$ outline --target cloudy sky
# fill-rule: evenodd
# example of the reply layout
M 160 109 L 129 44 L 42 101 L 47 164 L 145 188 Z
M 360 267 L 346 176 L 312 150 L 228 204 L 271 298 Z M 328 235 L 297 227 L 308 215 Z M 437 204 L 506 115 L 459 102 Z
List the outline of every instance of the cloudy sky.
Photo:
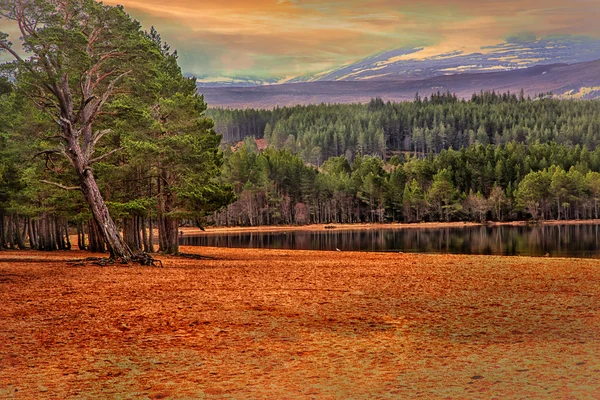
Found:
M 154 25 L 166 41 L 179 50 L 184 71 L 199 76 L 233 76 L 288 77 L 323 71 L 358 60 L 381 51 L 404 47 L 425 47 L 420 57 L 452 50 L 477 51 L 481 46 L 501 43 L 508 36 L 520 33 L 531 33 L 538 36 L 554 34 L 568 34 L 600 36 L 600 0 L 169 0 L 104 0 L 108 4 L 123 4 L 128 12 L 147 28 Z

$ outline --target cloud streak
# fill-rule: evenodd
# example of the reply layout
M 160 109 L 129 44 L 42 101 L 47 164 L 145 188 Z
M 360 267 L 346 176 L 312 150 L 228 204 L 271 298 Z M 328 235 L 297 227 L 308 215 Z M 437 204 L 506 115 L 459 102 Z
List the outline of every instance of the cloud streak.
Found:
M 108 4 L 121 4 L 147 27 L 154 25 L 168 42 L 180 51 L 184 71 L 201 76 L 295 76 L 328 69 L 357 60 L 375 53 L 395 48 L 424 46 L 421 56 L 459 49 L 474 52 L 482 46 L 496 44 L 508 36 L 523 32 L 530 32 L 539 36 L 554 34 L 575 34 L 600 36 L 597 17 L 600 13 L 600 3 L 596 0 L 439 0 L 254 0 L 202 1 L 190 0 L 173 0 L 167 3 L 161 0 L 106 0 Z

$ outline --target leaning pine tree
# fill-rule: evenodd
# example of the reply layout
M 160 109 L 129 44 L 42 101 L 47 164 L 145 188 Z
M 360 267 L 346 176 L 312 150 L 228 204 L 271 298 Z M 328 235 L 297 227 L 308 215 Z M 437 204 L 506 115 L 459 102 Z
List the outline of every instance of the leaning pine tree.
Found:
M 129 261 L 134 255 L 122 238 L 119 230 L 110 215 L 94 174 L 93 165 L 108 158 L 121 148 L 107 149 L 106 144 L 102 144 L 103 138 L 111 132 L 110 115 L 107 111 L 119 97 L 136 92 L 136 85 L 141 85 L 154 72 L 150 69 L 160 63 L 161 53 L 154 42 L 142 31 L 138 22 L 131 20 L 121 7 L 106 6 L 93 0 L 0 0 L 0 18 L 12 22 L 20 30 L 22 51 L 10 43 L 8 34 L 0 32 L 0 51 L 5 51 L 14 57 L 15 61 L 9 65 L 18 89 L 50 117 L 58 125 L 57 134 L 52 138 L 57 148 L 45 153 L 47 157 L 61 155 L 68 159 L 77 178 L 78 187 L 68 187 L 58 182 L 52 183 L 61 188 L 81 190 L 112 258 Z M 96 154 L 101 147 L 104 153 Z

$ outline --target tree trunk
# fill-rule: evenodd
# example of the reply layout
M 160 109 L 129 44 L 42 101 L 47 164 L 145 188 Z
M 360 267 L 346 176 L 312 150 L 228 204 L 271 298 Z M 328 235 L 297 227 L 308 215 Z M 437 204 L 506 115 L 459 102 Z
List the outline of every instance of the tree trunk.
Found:
M 77 225 L 78 242 L 78 246 L 79 250 L 86 250 L 85 239 L 85 233 L 84 226 L 82 222 L 78 222 Z
M 54 226 L 54 219 L 47 216 L 47 240 L 49 244 L 49 250 L 52 251 L 56 251 L 57 249 L 57 243 Z
M 39 249 L 37 237 L 36 233 L 34 230 L 34 225 L 31 219 L 32 218 L 27 218 L 27 235 L 29 238 L 30 245 L 31 249 L 35 250 Z
M 153 238 L 154 240 L 154 230 L 152 217 L 149 217 L 149 230 L 148 234 L 149 234 L 148 240 L 149 244 L 149 253 L 153 253 L 155 252 L 154 243 Z
M 46 250 L 46 246 L 45 223 L 46 215 L 45 217 L 45 214 L 41 216 L 39 220 L 35 221 L 35 230 L 37 235 L 38 243 L 38 249 L 44 251 Z
M 34 221 L 33 222 L 33 230 L 35 233 L 35 235 L 38 247 L 37 246 L 38 250 L 46 250 L 45 245 L 46 247 L 46 239 L 44 235 L 44 228 L 45 230 L 44 220 L 47 216 L 43 215 L 38 219 Z
M 5 217 L 3 213 L 1 211 L 0 213 L 0 250 L 4 249 L 6 244 L 5 235 Z
M 65 244 L 66 250 L 68 250 L 70 251 L 72 247 L 69 234 L 69 225 L 68 220 L 65 219 L 64 223 L 65 239 Z
M 89 243 L 88 250 L 92 252 L 103 253 L 106 251 L 104 239 L 102 237 L 99 229 L 95 220 L 91 218 L 88 224 L 88 238 Z
M 158 223 L 160 250 L 162 253 L 169 254 L 179 254 L 179 242 L 178 221 L 171 218 L 167 215 L 173 208 L 174 199 L 166 182 L 168 182 L 168 173 L 163 170 L 162 173 L 162 178 L 159 178 L 158 183 L 158 193 L 160 194 L 160 198 L 158 214 Z
M 146 224 L 146 219 L 145 217 L 141 217 L 141 224 L 142 238 L 143 248 L 144 252 L 149 253 L 150 253 L 150 248 L 148 238 L 148 234 Z
M 58 249 L 59 250 L 64 250 L 66 249 L 66 245 L 64 239 L 63 232 L 62 234 L 61 224 L 58 218 L 54 217 L 54 222 L 55 242 Z
M 7 233 L 8 248 L 12 250 L 15 248 L 14 243 L 13 221 L 13 217 L 9 215 L 7 223 L 8 226 Z
M 135 217 L 136 241 L 138 251 L 140 251 L 144 248 L 143 246 L 143 242 L 141 230 L 142 230 L 141 223 L 141 217 L 137 216 Z
M 111 258 L 120 259 L 124 261 L 130 261 L 133 255 L 131 250 L 123 240 L 116 225 L 110 215 L 107 207 L 96 182 L 91 170 L 87 168 L 79 173 L 80 185 L 84 196 L 90 208 L 92 215 L 103 238 L 108 248 Z
M 127 246 L 134 252 L 139 252 L 141 249 L 137 240 L 138 234 L 136 221 L 136 217 L 128 217 L 122 219 L 123 231 L 123 238 Z
M 159 217 L 159 230 L 161 239 L 160 248 L 160 252 L 167 254 L 179 254 L 179 242 L 178 221 L 174 220 L 169 217 Z
M 44 251 L 56 251 L 56 243 L 54 239 L 53 231 L 52 226 L 52 220 L 46 213 L 41 221 L 40 232 L 41 240 L 42 244 L 41 249 Z
M 13 215 L 13 220 L 15 236 L 15 241 L 20 250 L 24 250 L 25 248 L 25 242 L 21 231 L 19 225 L 20 219 L 17 214 Z

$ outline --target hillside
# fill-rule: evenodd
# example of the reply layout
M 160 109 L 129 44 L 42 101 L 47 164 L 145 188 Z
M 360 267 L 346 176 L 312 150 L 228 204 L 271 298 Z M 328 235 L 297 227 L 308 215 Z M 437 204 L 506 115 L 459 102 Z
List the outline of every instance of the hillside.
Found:
M 423 96 L 439 91 L 444 92 L 449 91 L 461 98 L 469 98 L 473 93 L 483 90 L 494 90 L 498 92 L 517 92 L 523 89 L 527 95 L 534 96 L 540 93 L 553 92 L 556 96 L 592 99 L 600 96 L 600 60 L 570 64 L 540 65 L 516 70 L 484 73 L 480 72 L 460 73 L 415 80 L 385 79 L 377 79 L 365 81 L 325 81 L 250 87 L 204 87 L 200 89 L 211 107 L 251 108 L 271 108 L 277 106 L 287 106 L 299 104 L 344 103 L 367 102 L 376 96 L 388 101 L 403 101 L 413 99 L 417 91 Z
M 508 71 L 542 65 L 582 63 L 600 59 L 600 41 L 586 37 L 570 36 L 551 36 L 544 38 L 513 37 L 501 44 L 483 47 L 475 53 L 470 53 L 457 49 L 453 51 L 440 54 L 426 55 L 432 51 L 426 48 L 406 49 L 399 49 L 385 52 L 372 56 L 353 64 L 339 68 L 329 72 L 295 79 L 291 83 L 310 81 L 353 81 L 376 80 L 422 80 L 438 76 L 460 73 L 479 73 Z
M 353 63 L 336 67 L 330 70 L 293 77 L 273 76 L 269 77 L 243 76 L 216 77 L 212 76 L 198 76 L 198 86 L 202 88 L 209 87 L 250 87 L 289 83 L 325 82 L 338 81 L 379 81 L 383 80 L 400 81 L 425 80 L 433 77 L 463 73 L 481 73 L 509 71 L 543 65 L 583 63 L 600 59 L 600 40 L 591 37 L 566 35 L 538 38 L 527 35 L 519 35 L 507 39 L 499 44 L 481 47 L 476 50 L 457 47 L 451 51 L 441 51 L 431 47 L 403 48 L 394 49 L 375 54 Z

